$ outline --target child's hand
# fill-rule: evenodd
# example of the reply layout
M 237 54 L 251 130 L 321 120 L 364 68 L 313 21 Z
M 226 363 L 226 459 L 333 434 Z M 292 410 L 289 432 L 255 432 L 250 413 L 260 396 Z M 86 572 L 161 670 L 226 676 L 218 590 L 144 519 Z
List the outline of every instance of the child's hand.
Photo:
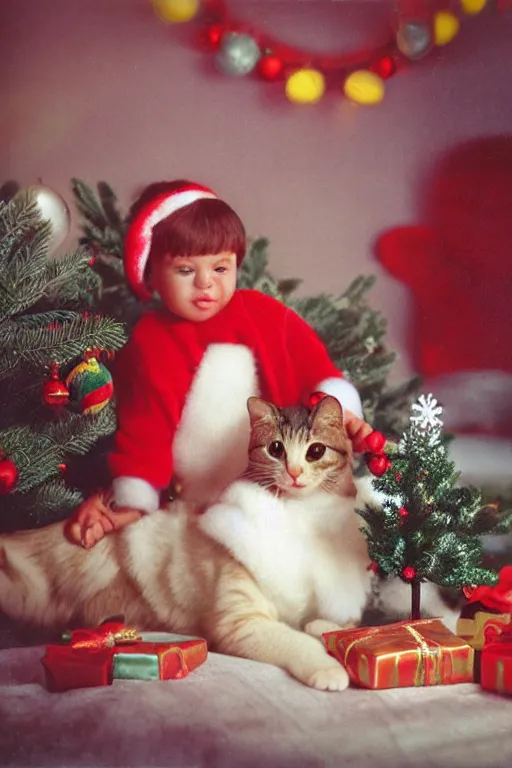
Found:
M 344 410 L 344 424 L 348 435 L 351 439 L 354 451 L 358 453 L 365 453 L 368 449 L 364 439 L 374 430 L 370 425 L 350 411 L 348 410 Z
M 74 544 L 79 544 L 88 550 L 106 535 L 122 528 L 129 524 L 138 520 L 143 515 L 141 511 L 126 507 L 120 507 L 113 509 L 109 504 L 104 494 L 99 493 L 88 499 L 80 505 L 74 514 L 67 522 L 65 528 L 65 533 L 69 541 Z

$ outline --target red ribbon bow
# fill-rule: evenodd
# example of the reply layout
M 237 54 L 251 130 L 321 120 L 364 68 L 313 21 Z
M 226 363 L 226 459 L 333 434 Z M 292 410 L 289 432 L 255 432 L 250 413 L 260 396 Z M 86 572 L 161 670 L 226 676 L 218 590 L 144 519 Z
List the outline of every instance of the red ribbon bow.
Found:
M 501 613 L 512 613 L 512 566 L 505 566 L 500 570 L 498 583 L 494 586 L 483 585 L 475 588 L 468 596 L 468 603 L 480 602 L 486 607 L 496 610 Z
M 99 651 L 112 648 L 116 645 L 128 644 L 132 644 L 143 639 L 135 629 L 127 627 L 120 622 L 106 622 L 95 629 L 84 629 L 74 630 L 70 633 L 64 636 L 64 638 L 72 648 L 76 649 L 94 651 Z

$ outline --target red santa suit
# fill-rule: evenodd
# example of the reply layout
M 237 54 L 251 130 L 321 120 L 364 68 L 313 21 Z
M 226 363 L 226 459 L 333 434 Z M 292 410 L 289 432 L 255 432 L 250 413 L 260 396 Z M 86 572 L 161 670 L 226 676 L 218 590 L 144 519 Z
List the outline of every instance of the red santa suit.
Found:
M 313 392 L 320 390 L 337 397 L 344 406 L 361 417 L 361 401 L 355 389 L 332 363 L 321 340 L 298 314 L 275 299 L 253 290 L 238 290 L 224 309 L 207 321 L 196 323 L 174 316 L 164 310 L 148 313 L 138 322 L 130 340 L 118 357 L 115 375 L 118 423 L 114 449 L 109 458 L 115 500 L 118 505 L 136 507 L 148 512 L 158 508 L 160 492 L 168 487 L 173 477 L 177 476 L 190 496 L 199 501 L 211 500 L 246 467 L 249 435 L 249 421 L 246 403 L 249 396 L 258 395 L 280 407 L 306 403 Z

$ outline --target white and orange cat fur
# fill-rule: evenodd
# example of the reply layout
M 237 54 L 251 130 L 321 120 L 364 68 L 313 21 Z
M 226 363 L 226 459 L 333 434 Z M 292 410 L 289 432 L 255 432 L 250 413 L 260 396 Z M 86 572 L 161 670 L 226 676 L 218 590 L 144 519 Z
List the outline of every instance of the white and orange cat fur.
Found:
M 319 637 L 323 631 L 359 622 L 370 599 L 372 576 L 360 517 L 353 511 L 371 497 L 370 482 L 353 480 L 351 443 L 344 430 L 342 408 L 333 396 L 322 399 L 311 412 L 302 407 L 281 410 L 253 396 L 247 401 L 250 418 L 249 464 L 242 478 L 230 483 L 217 502 L 198 514 L 199 502 L 184 498 L 103 539 L 90 551 L 67 543 L 61 522 L 36 531 L 21 532 L 0 537 L 0 610 L 19 622 L 58 629 L 73 626 L 95 626 L 107 618 L 122 615 L 126 623 L 142 630 L 164 630 L 205 637 L 211 650 L 277 665 L 305 684 L 322 690 L 342 690 L 349 684 L 345 669 L 325 652 Z M 398 581 L 388 592 L 394 609 L 407 610 L 408 593 Z M 433 590 L 424 590 L 424 605 L 434 615 L 447 610 Z

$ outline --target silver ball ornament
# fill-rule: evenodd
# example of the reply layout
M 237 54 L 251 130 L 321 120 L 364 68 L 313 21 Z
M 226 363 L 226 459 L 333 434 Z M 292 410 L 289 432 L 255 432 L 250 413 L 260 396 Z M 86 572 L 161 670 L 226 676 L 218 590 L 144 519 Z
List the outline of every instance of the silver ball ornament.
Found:
M 428 54 L 432 47 L 432 37 L 428 25 L 420 21 L 409 21 L 400 24 L 397 34 L 396 39 L 397 46 L 401 53 L 411 60 L 417 60 Z
M 224 74 L 232 76 L 241 76 L 246 75 L 254 69 L 261 56 L 261 51 L 255 40 L 249 35 L 243 33 L 229 32 L 223 35 L 220 48 L 216 56 L 216 62 L 217 66 Z
M 36 208 L 42 221 L 46 221 L 50 223 L 51 227 L 51 232 L 48 244 L 48 255 L 52 256 L 59 247 L 64 242 L 70 231 L 70 223 L 71 219 L 69 209 L 64 199 L 57 193 L 49 187 L 42 185 L 33 185 L 29 187 L 21 189 L 15 197 L 28 196 L 36 203 Z

